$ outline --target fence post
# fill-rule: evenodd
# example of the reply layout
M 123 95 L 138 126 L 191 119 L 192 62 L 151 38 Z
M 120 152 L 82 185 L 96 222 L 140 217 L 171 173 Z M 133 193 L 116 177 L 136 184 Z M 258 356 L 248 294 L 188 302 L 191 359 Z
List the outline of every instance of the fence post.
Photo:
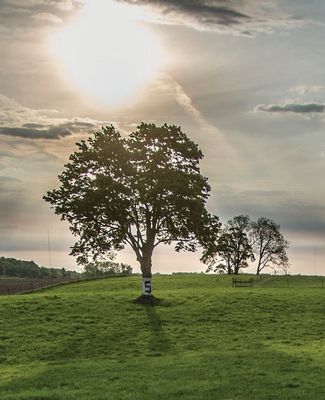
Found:
M 288 278 L 286 279 L 287 283 L 287 287 L 289 287 L 289 279 Z

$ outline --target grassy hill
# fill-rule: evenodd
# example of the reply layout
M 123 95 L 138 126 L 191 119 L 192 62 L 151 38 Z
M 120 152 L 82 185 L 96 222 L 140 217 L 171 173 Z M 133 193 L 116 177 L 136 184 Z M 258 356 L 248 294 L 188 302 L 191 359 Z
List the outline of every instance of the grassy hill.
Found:
M 325 290 L 321 286 L 321 278 L 305 277 L 290 278 L 289 288 L 287 278 L 265 279 L 252 287 L 232 288 L 228 276 L 179 275 L 154 277 L 154 294 L 163 300 L 159 306 L 153 307 L 133 304 L 132 300 L 139 294 L 141 280 L 138 276 L 108 279 L 71 284 L 28 295 L 0 297 L 0 398 L 4 400 L 91 400 L 118 399 L 147 400 L 183 399 L 254 400 L 268 399 L 325 400 Z

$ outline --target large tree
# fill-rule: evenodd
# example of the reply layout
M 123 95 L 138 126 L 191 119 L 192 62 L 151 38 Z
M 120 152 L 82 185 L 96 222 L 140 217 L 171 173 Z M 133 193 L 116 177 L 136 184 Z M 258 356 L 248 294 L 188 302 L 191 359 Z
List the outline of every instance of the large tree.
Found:
M 143 277 L 143 296 L 151 296 L 152 260 L 154 249 L 160 244 L 170 244 L 174 241 L 176 251 L 184 250 L 195 251 L 198 246 L 206 246 L 213 242 L 220 226 L 218 218 L 209 214 L 204 206 L 211 190 L 206 179 L 200 172 L 199 163 L 203 156 L 197 145 L 186 136 L 179 127 L 165 125 L 158 127 L 153 124 L 142 123 L 129 137 L 124 137 L 112 126 L 108 126 L 97 132 L 86 141 L 77 142 L 78 150 L 70 156 L 70 160 L 59 178 L 62 186 L 47 193 L 44 197 L 61 217 L 69 222 L 71 231 L 80 238 L 72 248 L 71 254 L 77 256 L 78 263 L 86 263 L 129 245 L 133 250 L 140 265 Z
M 202 261 L 209 266 L 208 267 L 207 272 L 211 271 L 218 272 L 223 271 L 230 275 L 231 274 L 237 275 L 241 269 L 248 267 L 249 265 L 248 261 L 253 261 L 254 257 L 249 238 L 249 233 L 251 225 L 251 221 L 247 215 L 239 215 L 228 221 L 214 244 L 203 251 Z
M 260 217 L 256 222 L 252 222 L 251 226 L 250 237 L 254 254 L 257 261 L 257 267 L 256 274 L 259 275 L 262 270 L 266 268 L 271 268 L 274 270 L 281 268 L 287 270 L 289 263 L 288 257 L 286 251 L 289 246 L 289 242 L 285 240 L 280 230 L 280 226 L 270 219 L 265 217 Z

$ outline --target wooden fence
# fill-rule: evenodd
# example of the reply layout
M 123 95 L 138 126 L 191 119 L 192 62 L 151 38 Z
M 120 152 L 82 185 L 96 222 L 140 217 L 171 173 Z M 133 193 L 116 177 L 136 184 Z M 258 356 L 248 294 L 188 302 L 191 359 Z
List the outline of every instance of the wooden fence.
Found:
M 59 277 L 57 278 L 41 278 L 19 279 L 0 279 L 0 295 L 6 295 L 33 292 L 40 289 L 64 283 L 72 282 L 80 280 L 79 278 L 63 277 Z

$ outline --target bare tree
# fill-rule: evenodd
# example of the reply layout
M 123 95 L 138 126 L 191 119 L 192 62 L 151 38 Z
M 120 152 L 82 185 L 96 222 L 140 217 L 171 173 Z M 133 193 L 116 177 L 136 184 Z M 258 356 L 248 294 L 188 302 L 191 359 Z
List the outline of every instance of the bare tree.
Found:
M 257 261 L 257 268 L 256 273 L 258 276 L 263 269 L 268 268 L 275 270 L 280 268 L 286 270 L 288 269 L 289 263 L 288 257 L 286 251 L 289 247 L 289 242 L 285 240 L 280 230 L 280 226 L 270 219 L 265 217 L 260 217 L 256 222 L 251 222 L 250 238 L 253 252 Z

